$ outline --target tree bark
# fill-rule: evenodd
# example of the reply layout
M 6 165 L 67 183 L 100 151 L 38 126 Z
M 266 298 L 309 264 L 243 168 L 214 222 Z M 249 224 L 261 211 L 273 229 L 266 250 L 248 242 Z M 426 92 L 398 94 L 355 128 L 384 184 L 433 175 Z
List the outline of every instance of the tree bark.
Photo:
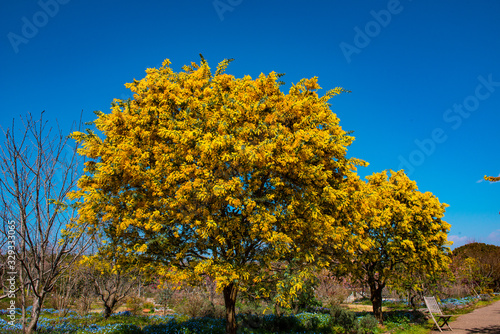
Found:
M 112 313 L 112 307 L 107 304 L 104 305 L 104 311 L 103 316 L 106 320 Z
M 101 295 L 101 300 L 103 301 L 104 305 L 103 317 L 106 319 L 112 314 L 114 308 L 118 301 L 115 297 L 115 296 L 110 295 L 106 298 L 105 299 L 103 295 Z
M 37 324 L 40 316 L 42 304 L 43 302 L 44 296 L 39 297 L 35 296 L 35 299 L 32 306 L 31 315 L 31 319 L 26 329 L 26 333 L 29 334 L 35 333 L 37 328 Z
M 235 307 L 237 296 L 238 288 L 236 284 L 232 283 L 225 287 L 224 286 L 223 292 L 225 304 L 226 312 L 226 334 L 237 334 L 237 325 Z
M 370 299 L 371 299 L 373 311 L 375 317 L 379 322 L 382 326 L 383 324 L 382 301 L 382 292 L 385 285 L 383 284 L 377 283 L 375 280 L 371 280 L 369 283 L 371 295 Z

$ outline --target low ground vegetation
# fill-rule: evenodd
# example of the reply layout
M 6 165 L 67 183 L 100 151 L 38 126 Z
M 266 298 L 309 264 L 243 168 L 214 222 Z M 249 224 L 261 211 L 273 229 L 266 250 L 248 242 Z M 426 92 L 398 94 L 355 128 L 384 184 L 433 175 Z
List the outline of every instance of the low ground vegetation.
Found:
M 428 333 L 431 325 L 422 310 L 410 311 L 405 301 L 384 301 L 385 326 L 380 326 L 371 312 L 350 310 L 344 305 L 340 305 L 329 308 L 323 307 L 317 307 L 298 313 L 286 312 L 279 316 L 268 312 L 264 314 L 252 313 L 250 309 L 251 305 L 240 305 L 239 312 L 237 317 L 239 328 L 238 332 L 243 334 L 300 333 L 323 333 L 327 334 L 346 333 Z M 74 310 L 67 311 L 65 316 L 61 316 L 60 310 L 52 309 L 44 309 L 39 322 L 37 333 L 76 334 L 148 334 L 153 333 L 212 334 L 225 333 L 225 321 L 223 312 L 205 311 L 201 308 L 199 313 L 194 316 L 178 313 L 163 315 L 157 314 L 160 312 L 148 313 L 132 312 L 128 310 L 118 312 L 107 318 L 103 317 L 102 313 L 92 312 L 84 316 L 80 315 Z M 500 294 L 491 296 L 442 299 L 441 304 L 447 313 L 459 314 L 468 312 L 477 307 L 494 300 L 500 300 Z M 8 311 L 2 311 L 0 318 L 0 329 L 2 333 L 8 333 L 17 334 L 22 332 L 19 323 L 14 326 L 9 324 Z M 20 317 L 21 309 L 15 309 L 16 317 Z M 146 301 L 143 305 L 152 306 L 150 302 Z M 137 303 L 141 299 L 135 298 L 133 302 Z M 364 301 L 359 301 L 357 305 L 362 305 Z

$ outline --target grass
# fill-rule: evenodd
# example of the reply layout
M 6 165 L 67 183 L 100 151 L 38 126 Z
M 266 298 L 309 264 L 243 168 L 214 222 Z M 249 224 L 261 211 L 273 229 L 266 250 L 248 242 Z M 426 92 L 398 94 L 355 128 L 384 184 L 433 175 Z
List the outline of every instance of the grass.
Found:
M 404 328 L 389 332 L 392 334 L 428 334 L 430 330 L 429 328 L 421 326 L 409 326 L 407 329 L 406 327 Z

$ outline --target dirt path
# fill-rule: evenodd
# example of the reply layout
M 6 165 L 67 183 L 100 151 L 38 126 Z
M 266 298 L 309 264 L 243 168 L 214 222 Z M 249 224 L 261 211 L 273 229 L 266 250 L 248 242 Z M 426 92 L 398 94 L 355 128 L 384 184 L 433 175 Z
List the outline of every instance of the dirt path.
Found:
M 449 324 L 453 330 L 452 332 L 448 329 L 443 330 L 444 333 L 462 334 L 469 334 L 473 333 L 484 334 L 500 334 L 500 300 L 490 305 L 476 309 L 472 312 L 467 314 L 461 315 L 454 321 Z M 440 333 L 437 329 L 430 333 Z

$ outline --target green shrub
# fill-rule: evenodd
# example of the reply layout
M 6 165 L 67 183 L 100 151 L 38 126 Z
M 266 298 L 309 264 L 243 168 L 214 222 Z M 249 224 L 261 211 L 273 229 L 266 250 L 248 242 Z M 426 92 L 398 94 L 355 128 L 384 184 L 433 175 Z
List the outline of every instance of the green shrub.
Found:
M 303 287 L 299 291 L 296 298 L 292 302 L 292 308 L 296 314 L 302 312 L 308 312 L 317 307 L 321 307 L 322 303 L 316 298 L 314 288 L 316 282 L 310 281 L 305 281 Z
M 264 314 L 267 309 L 267 313 L 271 313 L 268 307 L 268 304 L 263 301 L 259 300 L 252 300 L 242 299 L 236 303 L 236 311 L 237 313 L 246 314 Z
M 330 310 L 330 314 L 332 318 L 331 320 L 333 326 L 337 325 L 342 326 L 345 330 L 349 331 L 350 330 L 354 327 L 356 318 L 354 312 L 350 311 L 339 306 L 335 306 L 337 307 L 332 307 Z
M 378 325 L 378 322 L 376 318 L 372 315 L 369 314 L 364 316 L 357 319 L 354 326 L 356 334 L 369 334 L 374 333 Z
M 318 318 L 314 317 L 311 317 L 304 320 L 303 325 L 307 330 L 311 330 L 315 329 L 319 326 L 320 322 Z

